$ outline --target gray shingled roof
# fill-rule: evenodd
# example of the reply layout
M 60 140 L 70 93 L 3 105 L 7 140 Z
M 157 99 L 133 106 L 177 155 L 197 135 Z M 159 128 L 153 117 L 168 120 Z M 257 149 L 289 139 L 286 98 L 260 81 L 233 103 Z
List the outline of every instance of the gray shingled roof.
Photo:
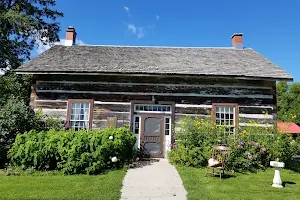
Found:
M 264 78 L 283 79 L 290 80 L 294 78 L 291 75 L 252 49 L 218 48 L 188 48 L 166 47 L 136 47 L 114 46 L 54 46 L 39 56 L 29 61 L 25 64 L 21 66 L 16 70 L 17 72 L 38 73 L 54 72 L 61 73 L 95 73 L 120 73 L 171 74 L 225 76 Z

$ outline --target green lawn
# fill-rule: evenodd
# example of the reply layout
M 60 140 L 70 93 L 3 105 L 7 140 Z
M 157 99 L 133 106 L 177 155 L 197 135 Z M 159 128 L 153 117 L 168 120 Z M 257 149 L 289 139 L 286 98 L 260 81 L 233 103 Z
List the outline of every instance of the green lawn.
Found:
M 205 169 L 194 168 L 177 166 L 177 169 L 183 181 L 185 187 L 188 193 L 188 200 L 227 200 L 236 200 L 240 199 L 245 200 L 282 200 L 280 199 L 296 200 L 300 200 L 300 174 L 285 170 L 281 170 L 281 178 L 285 186 L 284 188 L 280 189 L 271 187 L 274 174 L 274 169 L 269 169 L 264 172 L 260 172 L 256 174 L 240 174 L 236 173 L 233 177 L 221 180 L 217 177 L 209 176 L 205 177 Z
M 106 174 L 94 176 L 82 175 L 75 175 L 65 176 L 61 175 L 47 176 L 8 176 L 0 175 L 0 199 L 10 200 L 14 199 L 23 200 L 35 199 L 33 200 L 84 200 L 116 200 L 120 198 L 120 192 L 122 185 L 122 181 L 127 170 L 123 169 L 121 170 L 111 171 Z

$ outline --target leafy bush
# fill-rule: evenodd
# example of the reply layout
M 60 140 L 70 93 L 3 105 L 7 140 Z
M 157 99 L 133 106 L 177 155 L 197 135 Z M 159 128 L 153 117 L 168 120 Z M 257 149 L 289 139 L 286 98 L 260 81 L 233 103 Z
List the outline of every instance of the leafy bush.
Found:
M 57 131 L 53 130 L 38 132 L 34 130 L 24 134 L 17 135 L 15 142 L 9 153 L 12 166 L 19 166 L 23 169 L 27 169 L 32 168 L 38 170 L 56 169 L 61 170 L 66 174 L 77 174 L 79 173 L 94 174 L 102 173 L 106 170 L 119 167 L 132 158 L 133 148 L 136 139 L 134 134 L 124 127 L 120 128 L 108 128 L 101 130 L 81 130 L 77 131 L 71 130 L 63 130 Z
M 53 116 L 49 117 L 50 116 L 45 115 L 41 109 L 35 112 L 38 123 L 38 126 L 34 129 L 47 131 L 53 129 L 57 131 L 58 131 L 63 128 L 64 128 L 64 121 L 62 120 L 58 117 Z
M 6 104 L 1 108 L 0 117 L 0 159 L 1 163 L 5 163 L 7 156 L 7 152 L 11 147 L 14 141 L 17 134 L 19 133 L 23 133 L 32 129 L 38 126 L 38 120 L 35 116 L 34 112 L 30 110 L 30 108 L 22 101 L 18 99 L 13 98 L 7 100 Z
M 236 140 L 231 142 L 230 146 L 231 146 L 233 150 L 231 154 L 227 163 L 229 168 L 238 171 L 255 171 L 259 169 L 264 169 L 269 167 L 270 161 L 278 159 L 280 161 L 284 162 L 287 168 L 290 168 L 292 164 L 292 157 L 299 152 L 299 142 L 293 140 L 293 136 L 283 133 L 279 133 L 276 126 L 270 127 L 263 127 L 255 126 L 254 122 L 252 127 L 244 127 L 244 128 L 236 138 Z
M 7 160 L 7 151 L 11 148 L 18 133 L 24 133 L 33 129 L 40 130 L 48 130 L 52 128 L 58 130 L 62 128 L 61 124 L 61 120 L 50 116 L 50 118 L 39 112 L 36 115 L 30 107 L 26 105 L 24 101 L 17 98 L 12 98 L 7 100 L 6 104 L 1 108 L 0 117 L 0 160 L 3 165 Z
M 17 75 L 12 73 L 8 73 L 10 74 L 0 77 L 0 144 L 0 168 L 5 166 L 3 165 L 8 162 L 7 159 L 7 152 L 11 147 L 14 141 L 17 134 L 26 132 L 32 129 L 41 130 L 48 130 L 52 128 L 58 130 L 62 127 L 61 120 L 53 117 L 47 117 L 40 111 L 35 114 L 33 110 L 29 107 L 31 78 L 31 76 L 27 75 Z
M 1 87 L 0 94 L 0 108 L 5 105 L 8 99 L 15 99 L 22 100 L 26 105 L 29 101 L 29 100 L 31 81 L 31 76 L 29 75 L 17 75 L 13 73 L 9 73 L 8 75 L 0 77 L 0 89 Z
M 31 77 L 27 75 L 20 76 L 12 73 L 7 75 L 0 77 L 0 141 L 0 168 L 4 166 L 7 161 L 7 152 L 12 145 L 17 134 L 18 133 L 23 133 L 32 129 L 33 128 L 37 128 L 38 120 L 35 116 L 33 111 L 28 107 L 29 100 Z
M 179 130 L 175 134 L 175 147 L 173 147 L 169 153 L 169 158 L 171 162 L 176 164 L 196 167 L 207 166 L 208 159 L 212 156 L 212 145 L 223 145 L 231 147 L 232 151 L 227 161 L 226 166 L 230 169 L 237 171 L 251 171 L 251 172 L 268 167 L 271 160 L 279 159 L 281 161 L 285 162 L 287 168 L 292 168 L 292 157 L 300 152 L 300 143 L 298 138 L 295 142 L 290 135 L 277 132 L 276 126 L 270 127 L 262 127 L 258 124 L 252 122 L 252 126 L 237 129 L 235 135 L 225 135 L 223 129 L 220 127 L 214 127 L 211 119 L 203 119 L 186 117 L 179 122 L 180 126 Z
M 199 118 L 192 119 L 191 117 L 186 117 L 179 121 L 180 127 L 175 133 L 175 141 L 176 139 L 175 145 L 169 153 L 169 159 L 172 163 L 177 164 L 188 166 L 195 166 L 193 167 L 205 166 L 209 157 L 211 156 L 212 149 L 212 145 L 217 142 L 217 137 L 214 133 L 216 129 L 214 128 L 211 120 L 206 120 Z

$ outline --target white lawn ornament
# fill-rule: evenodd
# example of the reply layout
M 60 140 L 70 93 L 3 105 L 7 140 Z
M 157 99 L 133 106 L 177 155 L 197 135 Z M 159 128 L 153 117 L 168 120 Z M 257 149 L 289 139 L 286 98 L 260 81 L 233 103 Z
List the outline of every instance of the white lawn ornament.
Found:
M 285 163 L 283 162 L 274 161 L 270 161 L 270 166 L 274 167 L 275 168 L 275 172 L 273 180 L 273 182 L 272 186 L 278 188 L 282 188 L 282 186 L 283 188 L 281 179 L 280 174 L 280 169 L 284 167 L 285 165 Z
M 208 161 L 208 166 L 211 167 L 219 164 L 218 160 L 214 159 L 215 158 L 210 158 Z
M 117 157 L 112 157 L 114 158 L 111 158 L 112 163 L 113 162 L 117 162 L 118 161 Z

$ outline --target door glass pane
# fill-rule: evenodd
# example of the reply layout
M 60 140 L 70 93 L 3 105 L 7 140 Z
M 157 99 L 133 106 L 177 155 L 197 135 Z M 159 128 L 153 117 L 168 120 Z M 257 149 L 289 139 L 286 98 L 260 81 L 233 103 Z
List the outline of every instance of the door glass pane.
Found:
M 160 119 L 152 117 L 148 117 L 150 118 L 146 118 L 144 124 L 144 133 L 145 135 L 149 134 L 158 133 L 160 132 Z
M 144 147 L 149 154 L 160 154 L 160 147 L 158 143 L 146 143 L 144 146 Z

